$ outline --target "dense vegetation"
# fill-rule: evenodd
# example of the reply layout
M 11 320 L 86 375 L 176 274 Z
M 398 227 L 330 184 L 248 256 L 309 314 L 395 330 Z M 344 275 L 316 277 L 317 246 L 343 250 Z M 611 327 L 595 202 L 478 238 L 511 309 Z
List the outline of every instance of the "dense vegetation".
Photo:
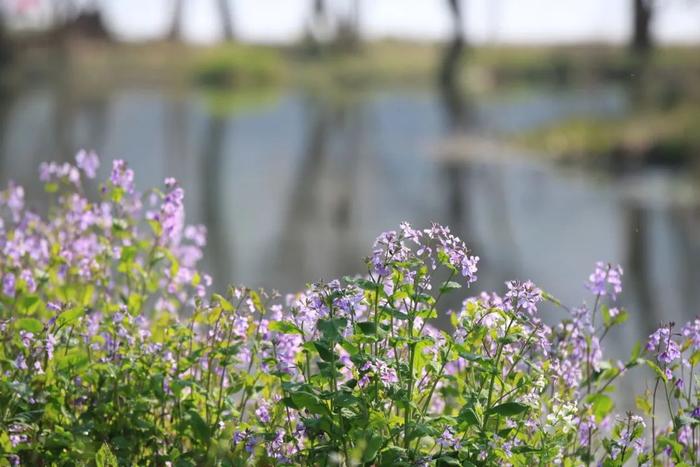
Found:
M 697 464 L 699 411 L 694 369 L 700 359 L 700 320 L 678 328 L 668 323 L 650 336 L 647 345 L 634 347 L 627 362 L 606 360 L 602 344 L 612 328 L 625 322 L 628 313 L 616 304 L 624 275 L 620 266 L 598 263 L 586 284 L 593 304 L 569 309 L 528 281 L 509 281 L 503 294 L 485 293 L 467 298 L 459 311 L 443 311 L 440 299 L 476 282 L 478 260 L 460 240 L 439 224 L 419 231 L 406 224 L 377 238 L 364 275 L 310 286 L 305 292 L 282 297 L 237 286 L 219 295 L 208 290 L 212 279 L 196 270 L 206 238 L 205 227 L 185 225 L 182 188 L 171 178 L 162 187 L 140 195 L 134 188 L 134 173 L 121 161 L 113 162 L 110 177 L 98 187 L 99 200 L 88 200 L 100 162 L 93 153 L 80 152 L 74 164 L 42 163 L 40 176 L 53 200 L 46 216 L 26 209 L 22 187 L 12 184 L 0 195 L 0 281 L 0 465 L 387 465 L 550 465 Z M 651 368 L 653 392 L 638 395 L 638 413 L 617 414 L 614 405 L 615 381 L 637 365 Z M 545 300 L 561 308 L 564 320 L 551 327 L 539 318 L 538 307 Z M 431 326 L 440 314 L 450 313 L 450 329 Z

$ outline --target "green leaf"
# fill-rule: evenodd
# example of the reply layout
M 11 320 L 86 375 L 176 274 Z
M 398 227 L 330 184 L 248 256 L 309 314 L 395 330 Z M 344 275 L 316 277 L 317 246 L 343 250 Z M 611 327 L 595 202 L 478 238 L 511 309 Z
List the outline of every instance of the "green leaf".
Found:
M 121 256 L 120 258 L 122 262 L 129 263 L 133 262 L 133 261 L 136 257 L 138 252 L 137 248 L 134 246 L 128 246 L 130 247 L 125 247 L 122 249 Z
M 234 309 L 233 305 L 226 299 L 222 296 L 219 294 L 213 294 L 212 299 L 213 297 L 214 301 L 218 302 L 222 309 L 226 311 L 233 311 Z
M 130 314 L 133 315 L 138 314 L 141 309 L 143 302 L 143 296 L 134 293 L 129 295 L 127 303 L 127 308 Z
M 273 321 L 269 323 L 269 330 L 277 332 L 284 334 L 298 334 L 303 335 L 303 331 L 294 324 L 287 321 Z
M 363 334 L 368 335 L 375 335 L 377 331 L 377 328 L 374 322 L 358 322 L 357 325 L 360 329 Z
M 479 362 L 483 363 L 492 361 L 491 359 L 482 355 L 478 354 L 470 353 L 458 348 L 458 352 L 459 356 L 471 362 Z
M 242 344 L 240 342 L 229 346 L 217 348 L 216 352 L 221 355 L 229 357 L 232 356 L 236 356 L 240 353 L 240 348 Z
M 563 307 L 562 302 L 552 295 L 548 293 L 543 291 L 542 293 L 542 297 L 543 299 L 552 303 L 559 307 Z
M 344 318 L 335 318 L 331 319 L 323 319 L 317 321 L 317 327 L 323 336 L 328 340 L 334 341 L 338 341 L 342 339 L 342 335 L 341 331 L 347 326 L 347 320 Z
M 514 402 L 507 402 L 502 404 L 495 406 L 488 410 L 488 413 L 495 414 L 508 417 L 520 414 L 529 410 L 529 406 L 520 403 Z
M 264 306 L 259 294 L 255 291 L 250 290 L 249 293 L 250 298 L 254 305 L 255 309 L 261 313 L 264 313 Z
M 646 398 L 642 396 L 637 396 L 635 399 L 636 405 L 643 413 L 647 414 L 651 414 L 652 410 L 652 406 Z
M 381 436 L 375 433 L 371 433 L 367 441 L 367 445 L 364 452 L 362 456 L 362 460 L 365 464 L 374 460 L 378 452 L 381 448 L 383 444 L 383 440 Z
M 81 307 L 75 307 L 62 313 L 61 313 L 57 319 L 58 326 L 64 326 L 72 323 L 75 321 L 85 313 L 85 308 Z
M 452 281 L 447 281 L 442 283 L 439 289 L 440 294 L 446 293 L 450 291 L 458 289 L 462 287 L 459 283 Z
M 98 451 L 95 456 L 96 467 L 119 467 L 118 460 L 109 447 L 106 443 L 103 443 Z
M 463 421 L 467 423 L 472 426 L 480 426 L 481 422 L 477 414 L 472 407 L 465 406 L 460 412 L 459 416 L 459 420 Z
M 210 435 L 210 431 L 208 426 L 197 411 L 192 409 L 187 412 L 187 417 L 188 421 L 193 433 L 198 440 L 203 443 L 208 440 Z
M 541 449 L 525 445 L 521 445 L 513 447 L 513 452 L 524 453 L 540 452 L 542 450 Z
M 30 315 L 34 314 L 34 313 L 41 302 L 40 298 L 36 295 L 24 295 L 19 302 L 18 307 L 22 314 L 26 315 Z
M 645 362 L 657 375 L 662 381 L 667 382 L 667 380 L 666 376 L 664 372 L 656 363 L 652 361 L 647 359 Z
M 337 358 L 334 352 L 330 350 L 327 346 L 319 342 L 312 342 L 321 359 L 327 362 L 333 362 L 337 360 Z
M 636 360 L 640 357 L 642 353 L 642 350 L 641 341 L 636 341 L 631 352 L 630 360 Z
M 388 314 L 399 320 L 407 320 L 409 316 L 405 313 L 397 309 L 389 307 L 383 307 L 382 310 L 383 312 Z
M 675 417 L 676 425 L 678 426 L 682 426 L 689 425 L 694 426 L 698 424 L 698 420 L 685 414 L 678 415 L 680 416 Z
M 608 396 L 603 394 L 594 394 L 588 398 L 588 402 L 591 403 L 592 408 L 593 412 L 598 420 L 602 420 L 604 417 L 610 413 L 614 407 L 614 403 L 612 399 Z
M 315 395 L 305 391 L 297 391 L 299 392 L 292 393 L 290 397 L 294 405 L 298 407 L 305 408 L 314 414 L 323 415 L 327 415 L 330 413 L 327 406 Z
M 301 409 L 294 402 L 291 397 L 283 397 L 283 398 L 279 400 L 286 406 L 296 410 L 297 410 Z
M 343 392 L 339 392 L 333 399 L 334 405 L 337 407 L 348 407 L 355 406 L 362 400 L 355 396 L 350 393 Z
M 37 334 L 43 330 L 43 325 L 39 320 L 32 318 L 20 318 L 15 323 L 15 327 L 20 330 L 23 330 Z
M 438 458 L 436 462 L 437 467 L 438 466 L 461 466 L 462 465 L 459 460 L 458 460 L 453 457 L 449 456 L 443 456 L 439 458 Z
M 61 352 L 56 354 L 55 357 L 56 368 L 61 371 L 65 371 L 71 368 L 77 368 L 85 366 L 89 361 L 86 353 L 77 348 L 73 347 L 65 353 Z
M 357 286 L 358 286 L 364 290 L 371 291 L 378 291 L 380 288 L 381 284 L 366 279 L 360 278 L 362 279 L 357 279 L 355 282 Z
M 414 423 L 409 428 L 409 435 L 407 439 L 411 440 L 417 438 L 422 438 L 426 436 L 436 436 L 435 430 L 428 425 L 424 423 Z
M 397 446 L 389 446 L 381 451 L 382 453 L 380 467 L 393 467 L 403 465 L 411 465 L 406 462 L 407 457 L 406 450 Z
M 689 359 L 689 361 L 691 364 L 692 365 L 697 365 L 700 361 L 700 351 L 697 351 L 693 353 Z

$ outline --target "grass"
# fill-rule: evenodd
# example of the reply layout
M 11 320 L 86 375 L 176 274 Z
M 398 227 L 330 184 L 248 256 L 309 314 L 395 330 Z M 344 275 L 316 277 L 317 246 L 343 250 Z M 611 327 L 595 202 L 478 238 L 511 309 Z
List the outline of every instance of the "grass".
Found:
M 612 119 L 573 118 L 542 128 L 531 131 L 514 137 L 515 142 L 560 159 L 586 161 L 609 157 L 644 160 L 665 164 L 682 164 L 700 155 L 700 108 L 689 103 L 666 111 L 650 110 L 633 113 L 628 117 Z
M 21 65 L 37 74 L 48 74 L 64 66 L 77 71 L 71 78 L 90 83 L 112 84 L 137 81 L 162 85 L 198 83 L 216 87 L 243 87 L 264 84 L 291 83 L 311 86 L 368 87 L 386 84 L 409 85 L 434 82 L 443 52 L 443 44 L 436 43 L 384 40 L 360 44 L 353 52 L 338 52 L 331 49 L 309 53 L 303 45 L 279 47 L 235 43 L 215 46 L 190 46 L 165 41 L 140 44 L 73 42 L 63 46 L 24 48 L 19 56 Z M 567 82 L 592 79 L 625 78 L 636 70 L 636 64 L 625 48 L 594 44 L 573 46 L 490 46 L 468 47 L 463 60 L 465 84 L 492 87 L 520 82 Z M 649 73 L 667 79 L 691 79 L 700 73 L 700 55 L 695 47 L 663 47 L 650 56 Z

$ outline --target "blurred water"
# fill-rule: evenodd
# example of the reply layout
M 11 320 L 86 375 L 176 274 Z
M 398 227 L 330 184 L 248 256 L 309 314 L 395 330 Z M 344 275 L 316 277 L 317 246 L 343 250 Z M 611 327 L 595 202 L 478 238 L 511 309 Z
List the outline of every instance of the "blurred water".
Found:
M 563 168 L 496 143 L 498 136 L 571 115 L 608 115 L 626 113 L 629 100 L 619 88 L 603 87 L 564 91 L 546 90 L 508 94 L 496 98 L 454 98 L 427 88 L 370 92 L 345 101 L 288 88 L 271 101 L 225 113 L 210 110 L 205 97 L 193 90 L 175 94 L 149 87 L 115 89 L 89 98 L 67 95 L 52 87 L 32 87 L 0 107 L 0 176 L 3 185 L 11 178 L 25 185 L 32 204 L 41 207 L 43 198 L 35 173 L 40 161 L 70 159 L 76 148 L 95 148 L 103 157 L 102 173 L 106 175 L 108 159 L 125 158 L 136 171 L 138 185 L 144 188 L 161 182 L 168 174 L 179 178 L 186 191 L 189 222 L 206 224 L 210 230 L 205 269 L 213 274 L 219 289 L 232 282 L 292 292 L 309 282 L 363 272 L 363 257 L 369 253 L 375 235 L 406 220 L 420 227 L 436 221 L 450 225 L 482 259 L 477 289 L 501 290 L 504 280 L 527 277 L 571 305 L 588 298 L 582 284 L 597 260 L 620 262 L 626 268 L 624 302 L 633 315 L 630 326 L 610 338 L 620 353 L 661 321 L 691 319 L 698 311 L 700 267 L 700 198 L 697 189 L 681 173 L 650 169 L 626 175 L 614 175 L 582 168 Z

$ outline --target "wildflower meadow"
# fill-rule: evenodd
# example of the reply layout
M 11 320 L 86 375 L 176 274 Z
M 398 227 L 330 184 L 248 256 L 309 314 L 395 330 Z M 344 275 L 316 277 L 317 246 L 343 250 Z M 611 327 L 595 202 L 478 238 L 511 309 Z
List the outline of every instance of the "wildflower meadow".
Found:
M 101 163 L 93 152 L 79 152 L 73 164 L 43 163 L 38 175 L 51 199 L 45 212 L 34 212 L 26 206 L 23 187 L 11 183 L 0 195 L 0 465 L 83 465 L 232 466 L 255 465 L 391 466 L 592 465 L 698 465 L 700 411 L 695 367 L 700 361 L 700 321 L 663 324 L 622 361 L 607 358 L 604 345 L 611 329 L 624 324 L 629 314 L 618 301 L 623 285 L 623 270 L 617 265 L 599 262 L 586 282 L 587 304 L 569 308 L 528 280 L 512 280 L 497 292 L 476 292 L 479 258 L 447 228 L 436 224 L 417 229 L 404 222 L 395 230 L 379 234 L 359 275 L 310 285 L 300 293 L 281 295 L 236 285 L 214 293 L 211 278 L 198 267 L 206 241 L 206 227 L 186 224 L 182 189 L 173 178 L 144 193 L 135 190 L 135 173 L 122 161 L 113 161 L 108 179 L 96 182 Z M 616 384 L 631 370 L 649 379 L 636 396 L 636 411 L 623 414 L 616 409 Z M 544 321 L 537 310 L 547 301 L 559 310 L 560 322 Z M 442 304 L 447 294 L 463 297 L 461 308 L 451 310 Z

